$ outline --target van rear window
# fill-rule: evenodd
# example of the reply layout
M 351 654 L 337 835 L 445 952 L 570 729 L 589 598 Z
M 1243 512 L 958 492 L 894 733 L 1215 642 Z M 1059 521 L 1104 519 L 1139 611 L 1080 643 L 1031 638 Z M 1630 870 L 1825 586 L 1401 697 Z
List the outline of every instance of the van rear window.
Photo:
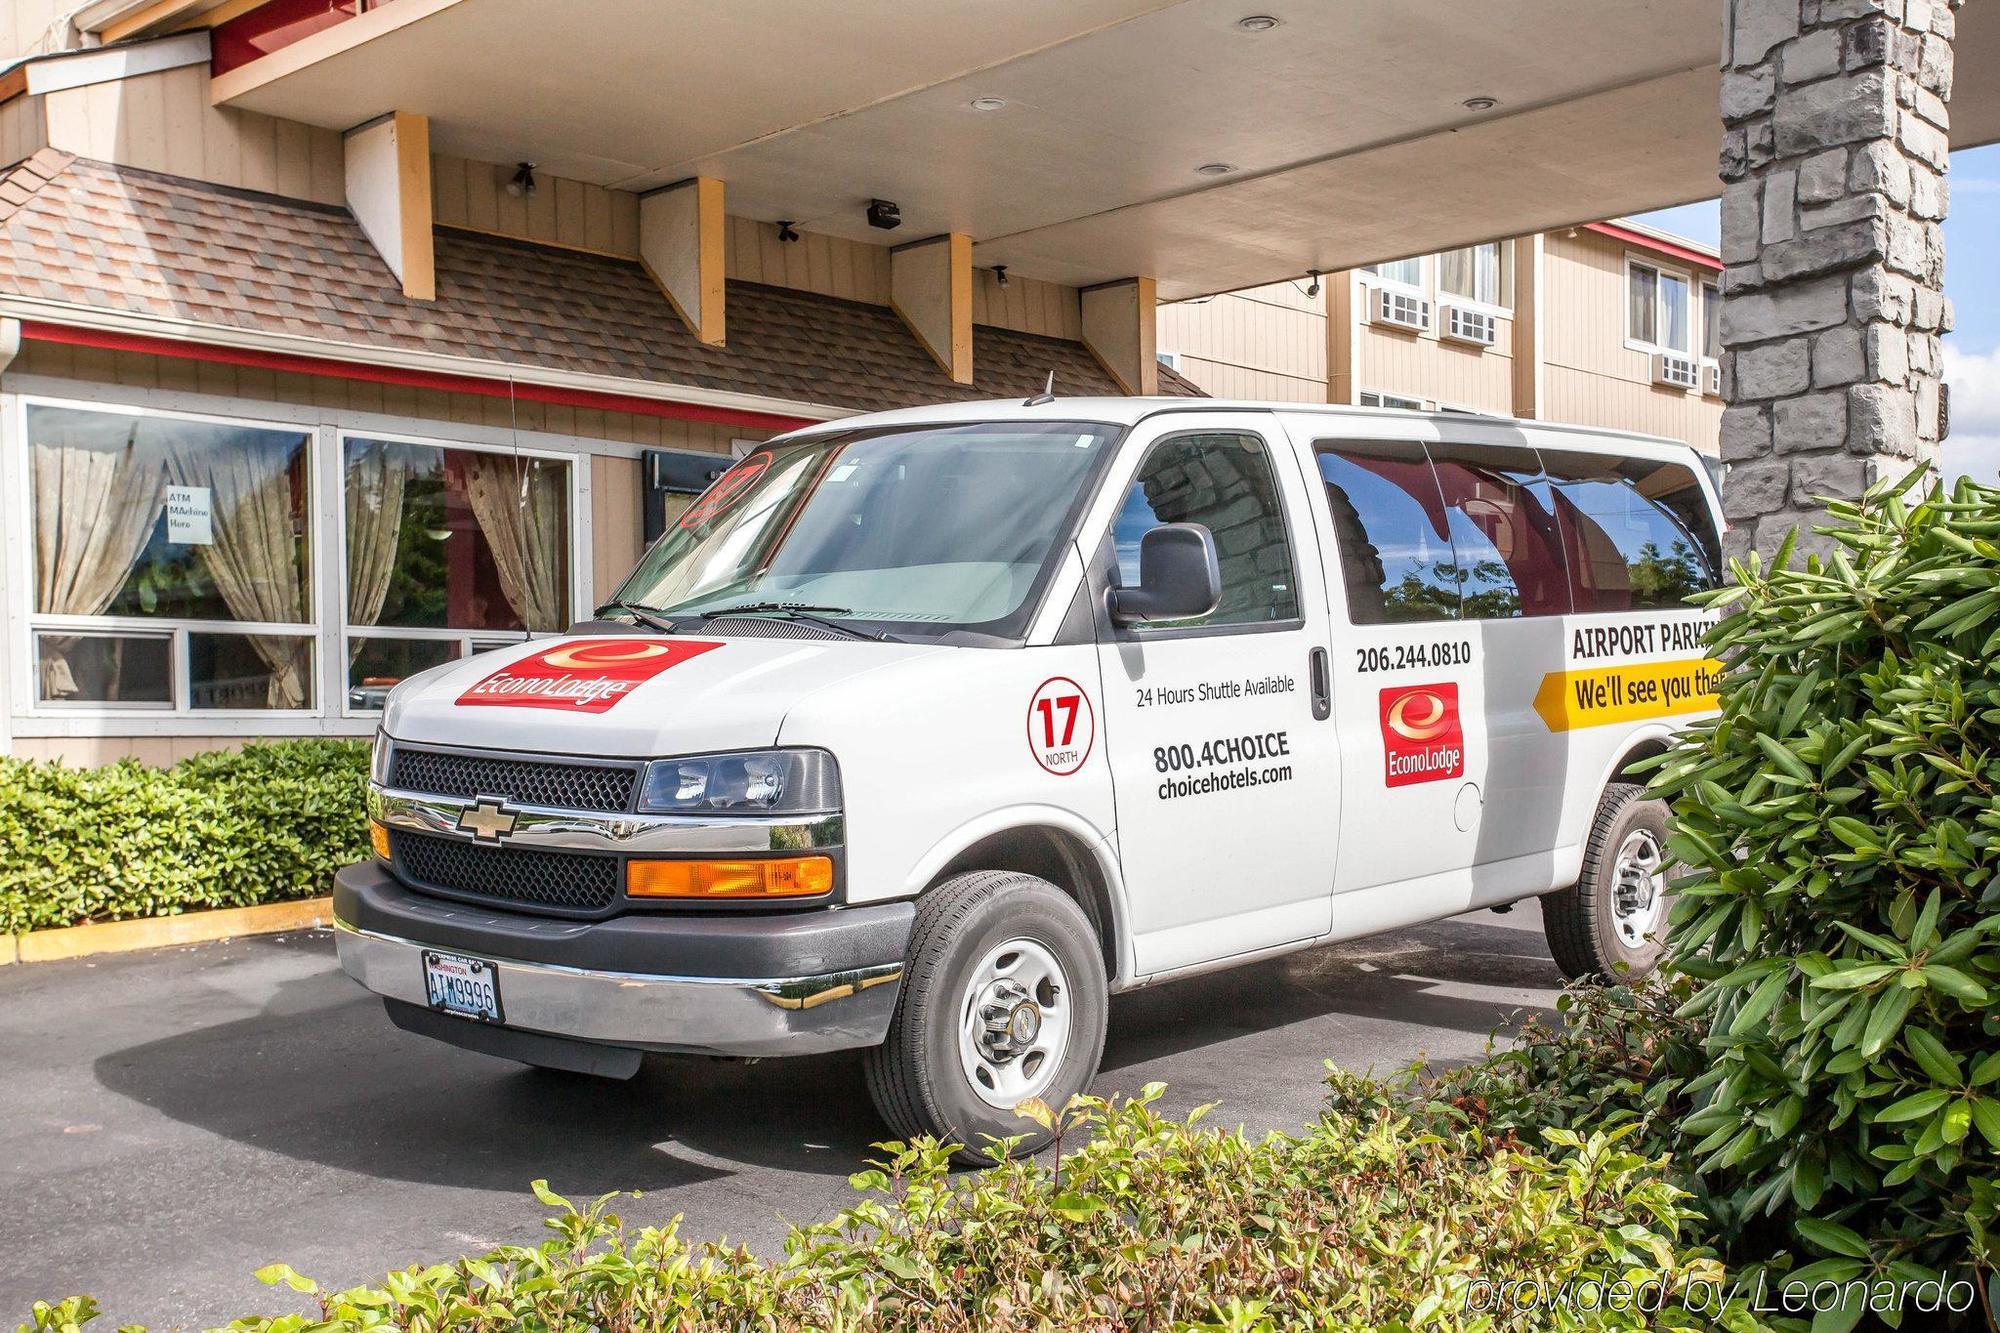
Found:
M 1577 613 L 1679 608 L 1689 594 L 1719 585 L 1720 557 L 1715 526 L 1694 472 L 1684 465 L 1603 455 L 1543 451 L 1542 457 L 1555 497 L 1555 511 L 1571 576 L 1573 602 Z

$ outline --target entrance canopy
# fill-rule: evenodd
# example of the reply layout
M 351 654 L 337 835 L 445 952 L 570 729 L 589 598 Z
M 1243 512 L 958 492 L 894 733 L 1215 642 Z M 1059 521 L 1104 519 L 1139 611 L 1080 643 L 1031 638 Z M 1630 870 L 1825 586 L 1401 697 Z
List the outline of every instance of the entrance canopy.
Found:
M 1715 0 L 1357 0 L 1008 0 L 878 0 L 801 9 L 790 0 L 388 0 L 300 37 L 217 34 L 214 101 L 341 130 L 394 111 L 429 115 L 435 149 L 487 161 L 530 161 L 557 175 L 638 191 L 700 175 L 727 181 L 731 212 L 878 243 L 959 231 L 973 238 L 975 263 L 1080 286 L 1154 273 L 1162 299 L 1177 299 L 1716 196 L 1721 5 Z M 1952 142 L 1962 148 L 2000 139 L 2000 12 L 1990 3 L 1960 9 Z M 872 198 L 900 205 L 898 231 L 871 230 L 864 211 Z

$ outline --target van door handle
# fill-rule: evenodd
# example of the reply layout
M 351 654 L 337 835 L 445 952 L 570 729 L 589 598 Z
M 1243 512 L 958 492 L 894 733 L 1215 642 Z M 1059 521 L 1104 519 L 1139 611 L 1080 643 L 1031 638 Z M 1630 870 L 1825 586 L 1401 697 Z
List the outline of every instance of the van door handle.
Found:
M 1329 660 L 1326 648 L 1314 647 L 1309 654 L 1309 673 L 1312 713 L 1315 720 L 1326 720 L 1332 713 Z

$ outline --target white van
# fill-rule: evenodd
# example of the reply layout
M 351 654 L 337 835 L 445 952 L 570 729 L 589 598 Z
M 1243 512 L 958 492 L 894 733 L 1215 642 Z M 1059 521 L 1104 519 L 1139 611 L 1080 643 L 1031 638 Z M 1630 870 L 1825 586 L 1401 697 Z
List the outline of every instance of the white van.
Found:
M 1650 968 L 1663 915 L 1663 811 L 1633 784 L 1631 769 L 1714 703 L 1705 616 L 1682 601 L 1718 578 L 1719 505 L 1701 456 L 1680 443 L 1547 424 L 1447 414 L 1193 400 L 1059 400 L 1048 396 L 854 417 L 781 436 L 739 461 L 672 523 L 607 606 L 566 634 L 444 665 L 401 684 L 388 699 L 369 795 L 376 859 L 341 872 L 335 897 L 340 960 L 404 1028 L 532 1065 L 628 1077 L 646 1050 L 756 1057 L 867 1047 L 868 1084 L 889 1127 L 968 1143 L 1029 1128 L 1011 1109 L 1031 1095 L 1055 1105 L 1094 1076 L 1112 992 L 1540 895 L 1555 959 L 1569 975 Z

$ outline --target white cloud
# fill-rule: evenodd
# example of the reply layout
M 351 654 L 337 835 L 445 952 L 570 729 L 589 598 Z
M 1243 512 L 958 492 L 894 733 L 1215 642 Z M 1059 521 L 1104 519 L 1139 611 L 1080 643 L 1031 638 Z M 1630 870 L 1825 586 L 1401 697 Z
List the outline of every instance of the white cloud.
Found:
M 1942 450 L 1943 469 L 1950 479 L 1964 474 L 1989 483 L 2000 480 L 2000 346 L 1982 353 L 1967 353 L 1949 345 L 1945 349 L 1945 374 L 1950 386 L 1951 433 Z

